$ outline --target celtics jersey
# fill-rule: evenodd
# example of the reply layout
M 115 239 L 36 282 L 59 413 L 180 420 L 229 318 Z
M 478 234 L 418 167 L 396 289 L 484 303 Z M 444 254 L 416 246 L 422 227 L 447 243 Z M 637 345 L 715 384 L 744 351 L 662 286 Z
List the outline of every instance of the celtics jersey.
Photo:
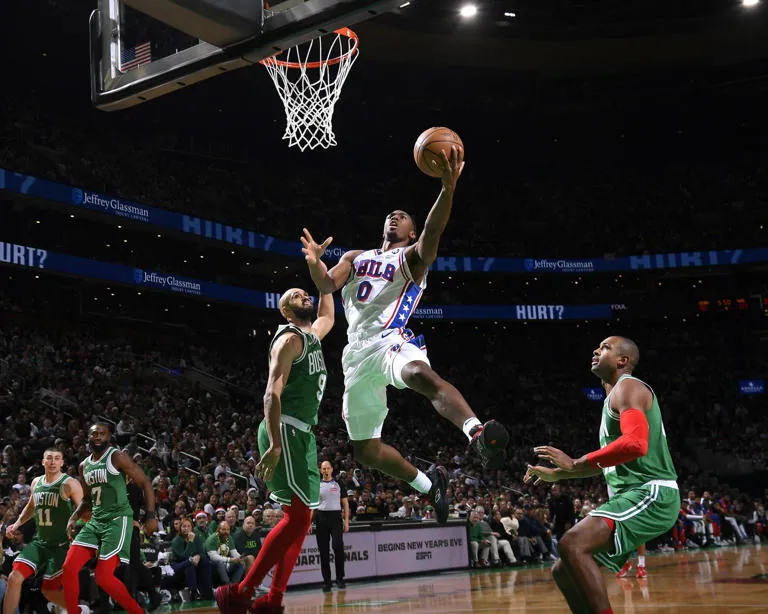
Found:
M 611 494 L 619 493 L 631 487 L 641 485 L 654 480 L 678 480 L 668 447 L 658 399 L 648 385 L 653 397 L 651 408 L 645 413 L 649 428 L 649 441 L 646 455 L 624 464 L 604 468 L 603 472 Z M 619 413 L 611 408 L 611 394 L 625 379 L 634 379 L 647 386 L 643 381 L 626 374 L 621 376 L 604 401 L 600 431 L 600 447 L 605 447 L 621 436 Z
M 111 457 L 118 450 L 113 447 L 108 447 L 97 461 L 91 455 L 81 462 L 85 483 L 90 489 L 92 505 L 92 517 L 94 521 L 104 522 L 112 520 L 121 516 L 133 516 L 133 512 L 128 500 L 125 475 L 112 465 Z
M 35 483 L 31 494 L 34 504 L 36 533 L 35 538 L 47 543 L 58 546 L 68 542 L 66 527 L 73 510 L 73 506 L 70 500 L 65 498 L 62 491 L 65 482 L 70 476 L 62 473 L 56 480 L 49 484 L 45 480 L 45 476 L 40 477 Z
M 324 393 L 327 377 L 327 373 L 320 341 L 314 333 L 304 331 L 292 324 L 288 324 L 279 326 L 270 345 L 270 354 L 275 341 L 283 334 L 287 332 L 293 332 L 301 337 L 303 345 L 302 353 L 294 360 L 289 377 L 281 396 L 281 403 L 282 413 L 312 425 L 318 424 L 318 409 Z

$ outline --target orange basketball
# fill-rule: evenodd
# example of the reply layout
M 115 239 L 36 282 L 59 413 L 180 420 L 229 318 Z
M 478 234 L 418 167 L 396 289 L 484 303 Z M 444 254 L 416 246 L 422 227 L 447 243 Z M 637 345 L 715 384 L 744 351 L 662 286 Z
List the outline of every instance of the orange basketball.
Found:
M 443 150 L 450 159 L 451 147 L 455 145 L 463 149 L 463 142 L 456 132 L 446 127 L 433 127 L 424 131 L 418 138 L 414 146 L 414 160 L 421 171 L 432 177 L 441 177 L 444 164 L 441 153 Z

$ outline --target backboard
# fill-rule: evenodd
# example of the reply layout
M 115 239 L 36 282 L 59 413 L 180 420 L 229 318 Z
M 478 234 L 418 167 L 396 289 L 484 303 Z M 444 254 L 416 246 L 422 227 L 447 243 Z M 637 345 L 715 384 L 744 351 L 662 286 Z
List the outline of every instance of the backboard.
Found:
M 404 0 L 288 0 L 264 9 L 260 0 L 98 0 L 98 8 L 90 15 L 91 89 L 92 102 L 99 109 L 110 111 L 131 107 L 232 70 L 257 64 L 260 60 L 309 41 L 338 28 L 355 24 L 396 8 Z

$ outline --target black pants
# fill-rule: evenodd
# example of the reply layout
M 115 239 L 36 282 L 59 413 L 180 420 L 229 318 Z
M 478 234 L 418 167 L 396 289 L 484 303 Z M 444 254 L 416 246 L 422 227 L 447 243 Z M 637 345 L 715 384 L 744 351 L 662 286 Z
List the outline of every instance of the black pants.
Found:
M 341 511 L 317 511 L 316 516 L 316 538 L 321 561 L 321 572 L 325 583 L 331 583 L 329 541 L 332 542 L 337 581 L 344 579 L 344 564 L 343 523 Z

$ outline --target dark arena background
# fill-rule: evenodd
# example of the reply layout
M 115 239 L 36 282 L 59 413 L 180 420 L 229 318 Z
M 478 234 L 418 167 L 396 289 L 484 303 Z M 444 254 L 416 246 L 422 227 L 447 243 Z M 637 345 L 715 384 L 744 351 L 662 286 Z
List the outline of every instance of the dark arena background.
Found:
M 263 479 L 255 475 L 270 341 L 282 319 L 276 305 L 282 292 L 296 286 L 317 294 L 298 242 L 304 226 L 319 240 L 335 237 L 324 259 L 333 265 L 348 248 L 379 248 L 384 217 L 395 208 L 413 213 L 421 229 L 441 186 L 413 164 L 413 142 L 429 126 L 449 126 L 464 139 L 466 165 L 425 293 L 408 326 L 425 336 L 431 366 L 462 392 L 482 422 L 493 416 L 510 430 L 507 459 L 501 470 L 485 471 L 463 435 L 414 392 L 389 389 L 384 438 L 424 471 L 436 461 L 450 472 L 450 521 L 439 528 L 429 500 L 408 485 L 361 465 L 353 454 L 341 414 L 346 323 L 337 294 L 336 325 L 323 343 L 328 379 L 316 430 L 318 463 L 328 459 L 350 503 L 350 531 L 344 535 L 347 585 L 324 593 L 315 535 L 308 535 L 285 597 L 285 612 L 569 612 L 550 574 L 563 532 L 609 498 L 603 477 L 560 482 L 559 495 L 547 484 L 522 484 L 535 445 L 551 445 L 576 458 L 597 448 L 604 391 L 590 371 L 590 356 L 604 338 L 620 334 L 636 340 L 642 356 L 636 375 L 651 384 L 659 400 L 681 495 L 679 523 L 647 545 L 647 577 L 624 576 L 602 571 L 614 612 L 768 612 L 768 553 L 764 550 L 768 493 L 768 11 L 764 1 L 405 0 L 354 26 L 361 46 L 332 118 L 337 146 L 305 152 L 286 146 L 284 107 L 262 65 L 231 71 L 118 111 L 94 108 L 88 20 L 97 0 L 6 0 L 0 4 L 3 75 L 0 90 L 0 512 L 3 595 L 16 555 L 34 538 L 34 521 L 8 533 L 24 507 L 47 446 L 60 446 L 70 476 L 89 454 L 87 429 L 97 420 L 112 425 L 114 443 L 141 466 L 156 490 L 160 531 L 139 543 L 153 584 L 140 587 L 129 568 L 117 572 L 147 610 L 217 610 L 209 585 L 192 586 L 174 568 L 173 542 L 185 517 L 212 527 L 233 504 L 238 527 L 251 515 L 262 540 L 281 518 Z M 125 74 L 184 52 L 199 41 L 114 0 L 124 10 L 120 42 Z M 87 570 L 80 575 L 80 602 L 101 614 L 117 609 Z M 23 583 L 20 609 L 48 614 L 39 576 Z

